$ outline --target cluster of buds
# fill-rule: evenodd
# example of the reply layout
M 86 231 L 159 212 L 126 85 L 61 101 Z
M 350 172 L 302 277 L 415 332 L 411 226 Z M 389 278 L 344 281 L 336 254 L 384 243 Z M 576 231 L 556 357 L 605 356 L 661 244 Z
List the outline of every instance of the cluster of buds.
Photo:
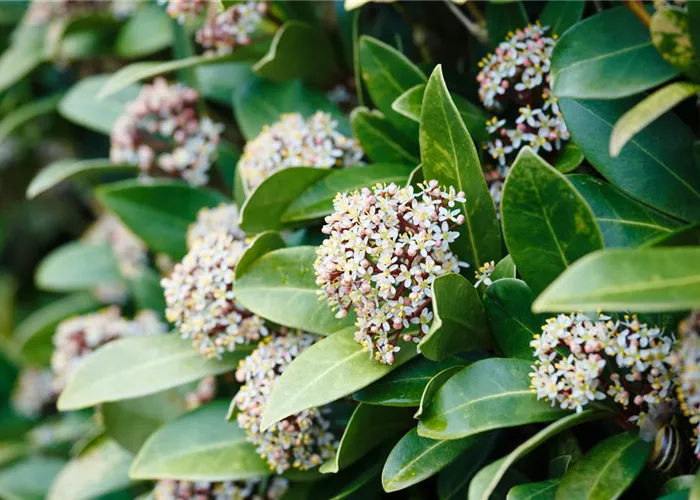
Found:
M 253 478 L 248 480 L 215 482 L 197 481 L 197 482 L 166 479 L 157 482 L 152 494 L 154 500 L 280 500 L 288 490 L 288 480 L 278 477 L 271 478 Z
M 208 0 L 158 0 L 158 4 L 166 4 L 166 11 L 173 19 L 177 19 L 182 25 L 188 17 L 196 17 L 203 13 L 209 3 Z
M 216 16 L 212 9 L 212 15 L 196 33 L 196 41 L 206 49 L 215 49 L 218 54 L 227 54 L 239 47 L 249 45 L 251 41 L 251 35 L 257 31 L 267 10 L 267 3 L 258 1 L 249 1 L 235 4 Z
M 206 357 L 220 357 L 226 351 L 234 351 L 237 345 L 256 342 L 268 334 L 264 321 L 236 302 L 233 287 L 236 266 L 247 247 L 245 242 L 238 239 L 229 232 L 217 231 L 191 241 L 191 248 L 182 261 L 175 266 L 171 274 L 161 281 L 166 301 L 166 317 L 170 323 L 174 323 L 183 338 L 190 339 L 197 350 Z
M 53 388 L 53 375 L 51 371 L 47 369 L 29 367 L 24 369 L 19 373 L 12 396 L 12 406 L 17 413 L 28 418 L 37 418 L 41 416 L 43 412 L 55 402 L 55 394 Z
M 243 179 L 248 189 L 252 190 L 274 173 L 285 168 L 301 166 L 320 168 L 336 168 L 362 164 L 363 152 L 355 139 L 347 137 L 337 131 L 337 122 L 327 113 L 319 112 L 305 120 L 300 113 L 283 114 L 279 121 L 269 126 L 265 126 L 260 134 L 245 145 L 244 151 L 238 165 Z
M 157 78 L 152 85 L 145 85 L 136 100 L 128 104 L 125 111 L 116 121 L 111 132 L 111 143 L 110 158 L 113 163 L 137 164 L 145 176 L 155 175 L 157 170 L 160 174 L 172 177 L 180 177 L 192 185 L 202 185 L 207 183 L 209 170 L 215 157 L 223 125 L 215 124 L 209 117 L 201 117 L 197 107 L 199 99 L 198 91 L 180 84 L 169 85 L 165 79 Z
M 281 474 L 290 468 L 305 470 L 313 468 L 334 456 L 338 443 L 330 428 L 330 422 L 324 415 L 324 409 L 311 408 L 286 418 L 264 431 L 260 428 L 261 419 L 276 380 L 293 359 L 316 341 L 314 336 L 299 331 L 287 331 L 282 328 L 279 332 L 264 339 L 248 357 L 242 360 L 236 373 L 236 378 L 243 385 L 233 401 L 238 410 L 237 419 L 239 426 L 246 431 L 249 441 L 256 445 L 257 451 L 267 462 L 271 469 Z
M 121 274 L 126 278 L 135 278 L 147 266 L 148 258 L 148 250 L 145 244 L 127 228 L 121 222 L 115 215 L 107 214 L 99 217 L 95 222 L 85 233 L 82 239 L 87 243 L 108 245 L 111 249 L 119 266 Z
M 614 320 L 608 316 L 600 315 L 596 320 L 580 313 L 567 315 L 561 314 L 546 321 L 541 335 L 536 335 L 530 345 L 534 348 L 535 364 L 531 374 L 532 388 L 539 399 L 547 399 L 555 406 L 580 412 L 589 403 L 610 397 L 630 414 L 630 421 L 643 421 L 646 413 L 658 406 L 672 401 L 672 386 L 671 355 L 674 342 L 673 338 L 663 335 L 660 329 L 640 322 L 636 316 L 626 316 L 621 320 Z
M 695 311 L 679 325 L 679 342 L 672 356 L 672 363 L 676 379 L 676 394 L 683 413 L 694 427 L 694 435 L 695 453 L 700 459 L 700 441 L 698 437 L 700 430 L 700 311 Z
M 380 362 L 392 365 L 395 352 L 399 351 L 398 340 L 418 342 L 428 332 L 432 317 L 431 307 L 432 299 L 431 285 L 438 276 L 459 270 L 460 265 L 465 267 L 450 250 L 450 246 L 460 234 L 454 230 L 466 220 L 455 204 L 465 201 L 464 192 L 456 192 L 454 188 L 441 189 L 435 180 L 422 184 L 417 192 L 412 186 L 401 188 L 393 184 L 375 186 L 372 190 L 364 188 L 351 194 L 339 193 L 334 200 L 334 213 L 327 217 L 323 232 L 330 235 L 317 250 L 318 256 L 314 264 L 321 297 L 325 297 L 338 318 L 343 318 L 353 308 L 357 315 L 355 338 Z
M 61 392 L 75 371 L 89 354 L 107 343 L 120 338 L 145 336 L 165 333 L 168 326 L 161 322 L 156 313 L 150 310 L 142 310 L 132 320 L 122 317 L 119 308 L 113 306 L 96 313 L 77 316 L 66 320 L 59 324 L 53 338 L 54 350 L 51 361 L 51 365 L 54 375 L 53 387 L 56 394 Z
M 213 233 L 225 232 L 237 240 L 241 241 L 245 241 L 245 234 L 240 229 L 238 225 L 239 212 L 236 204 L 222 204 L 213 208 L 204 207 L 198 213 L 196 221 L 189 227 L 187 235 L 187 243 L 189 249 L 206 240 L 207 236 Z

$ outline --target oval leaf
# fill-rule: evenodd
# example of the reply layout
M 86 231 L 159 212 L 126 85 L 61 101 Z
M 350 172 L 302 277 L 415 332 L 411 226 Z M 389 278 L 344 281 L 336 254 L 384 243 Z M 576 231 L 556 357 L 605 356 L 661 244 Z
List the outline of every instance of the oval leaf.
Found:
M 555 500 L 556 494 L 559 484 L 559 480 L 547 480 L 542 482 L 517 485 L 510 489 L 507 496 L 508 500 Z
M 0 121 L 0 143 L 4 143 L 11 133 L 24 124 L 34 119 L 56 111 L 59 102 L 63 97 L 62 93 L 29 102 L 20 106 L 4 116 Z
M 45 257 L 37 269 L 35 279 L 37 286 L 45 290 L 60 291 L 73 291 L 84 290 L 101 284 L 116 283 L 123 281 L 118 264 L 111 248 L 106 245 L 89 244 L 78 241 L 74 241 L 58 248 Z
M 171 45 L 173 41 L 173 35 L 171 27 L 172 21 L 166 12 L 158 5 L 146 3 L 139 8 L 122 27 L 116 40 L 115 49 L 119 55 L 129 58 L 139 58 L 159 51 Z
M 44 50 L 47 26 L 29 26 L 21 25 L 13 34 L 13 41 L 9 48 L 5 49 L 0 57 L 0 93 L 4 91 L 23 78 L 40 65 L 45 59 Z
M 481 446 L 470 447 L 459 457 L 438 474 L 437 483 L 437 492 L 439 500 L 461 500 L 467 498 L 468 486 L 473 477 L 485 460 L 490 454 L 499 436 L 499 431 L 485 434 L 491 438 Z
M 363 107 L 356 107 L 351 114 L 351 122 L 353 131 L 366 155 L 375 162 L 405 163 L 413 166 L 419 164 L 417 145 L 394 128 L 382 113 L 378 111 L 372 111 Z
M 454 375 L 460 371 L 466 366 L 461 366 L 457 365 L 443 370 L 432 377 L 425 386 L 421 396 L 417 411 L 414 415 L 414 418 L 419 419 L 422 415 L 427 407 L 430 403 L 435 393 Z
M 551 36 L 552 34 L 560 36 L 570 27 L 579 22 L 582 16 L 585 6 L 585 1 L 576 0 L 563 2 L 555 0 L 549 0 L 540 14 L 540 21 L 542 26 L 549 27 L 547 34 Z

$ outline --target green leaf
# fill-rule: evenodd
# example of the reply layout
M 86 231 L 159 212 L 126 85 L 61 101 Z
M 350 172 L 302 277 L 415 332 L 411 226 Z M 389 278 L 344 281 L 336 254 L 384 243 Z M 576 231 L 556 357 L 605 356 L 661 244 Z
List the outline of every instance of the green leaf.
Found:
M 528 147 L 523 147 L 518 155 L 505 182 L 501 207 L 504 237 L 509 251 L 521 275 L 536 295 L 540 292 L 573 262 L 590 252 L 603 247 L 603 240 L 590 208 L 566 177 L 538 156 Z
M 288 206 L 282 216 L 282 222 L 297 223 L 321 218 L 333 212 L 333 200 L 338 193 L 349 192 L 379 183 L 394 183 L 400 186 L 405 185 L 411 172 L 411 166 L 403 164 L 383 163 L 377 163 L 366 166 L 336 169 L 332 169 L 330 174 L 323 178 L 318 182 L 311 184 Z
M 50 95 L 51 96 L 29 102 L 20 106 L 11 112 L 6 114 L 0 121 L 0 143 L 4 142 L 15 130 L 33 119 L 53 112 L 57 109 L 59 101 L 63 98 L 63 94 Z
M 252 78 L 233 92 L 233 105 L 235 117 L 242 134 L 248 140 L 257 137 L 265 125 L 270 125 L 280 120 L 281 115 L 287 113 L 300 113 L 306 118 L 320 111 L 330 113 L 338 123 L 338 131 L 346 135 L 350 135 L 350 127 L 348 119 L 336 106 L 331 103 L 325 95 L 306 87 L 299 81 L 291 81 L 280 84 L 257 78 Z
M 650 451 L 651 443 L 644 442 L 638 437 L 636 431 L 617 435 L 607 439 L 594 447 L 583 457 L 572 465 L 562 479 L 556 495 L 557 500 L 614 500 L 620 497 L 643 469 Z
M 76 291 L 85 290 L 100 284 L 117 283 L 123 281 L 116 259 L 110 246 L 85 243 L 77 241 L 66 244 L 53 251 L 42 260 L 37 269 L 35 279 L 37 286 L 45 290 L 58 291 Z
M 663 496 L 664 495 L 668 495 L 675 492 L 687 490 L 691 490 L 695 477 L 693 474 L 688 474 L 674 477 L 670 479 L 664 483 L 659 494 Z
M 601 231 L 607 247 L 630 247 L 642 245 L 663 235 L 668 235 L 680 226 L 680 222 L 629 197 L 613 186 L 589 175 L 576 174 L 567 176 L 591 208 Z
M 4 467 L 0 474 L 0 496 L 7 500 L 44 500 L 54 478 L 61 470 L 66 462 L 62 459 L 51 457 L 34 456 L 17 463 Z
M 56 161 L 42 168 L 39 172 L 32 180 L 26 190 L 26 198 L 31 199 L 47 191 L 58 184 L 65 181 L 79 178 L 106 175 L 122 172 L 131 173 L 137 173 L 139 170 L 137 166 L 131 165 L 116 165 L 111 163 L 109 159 L 96 159 L 86 160 L 66 159 Z
M 547 480 L 536 483 L 530 483 L 518 485 L 510 489 L 507 496 L 508 500 L 555 500 L 557 489 L 559 485 L 559 480 Z
M 638 97 L 614 101 L 579 101 L 571 99 L 561 99 L 560 106 L 569 131 L 573 139 L 583 152 L 589 162 L 611 183 L 636 199 L 657 209 L 685 220 L 700 220 L 700 177 L 693 161 L 693 149 L 694 135 L 684 122 L 672 113 L 667 113 L 646 127 L 632 138 L 616 158 L 610 157 L 608 151 L 613 125 L 629 110 L 639 102 Z
M 555 420 L 569 413 L 552 407 L 546 401 L 538 400 L 530 388 L 530 362 L 523 360 L 494 358 L 477 362 L 454 375 L 437 391 L 429 405 L 421 417 L 418 427 L 418 435 L 435 439 L 456 439 L 495 429 Z
M 464 368 L 467 363 L 462 364 L 464 365 L 453 366 L 445 369 L 436 374 L 427 382 L 421 395 L 417 411 L 414 415 L 414 418 L 419 419 L 423 414 L 425 410 L 432 400 L 434 395 L 451 377 Z
M 546 441 L 558 433 L 576 425 L 612 416 L 612 413 L 592 410 L 586 410 L 582 412 L 571 414 L 549 425 L 518 446 L 509 454 L 483 468 L 476 475 L 469 486 L 469 500 L 488 500 L 510 467 L 525 456 L 533 451 Z
M 437 495 L 439 500 L 459 500 L 467 498 L 468 488 L 470 482 L 483 463 L 490 454 L 499 436 L 499 431 L 484 434 L 490 437 L 482 446 L 476 446 L 470 447 L 459 457 L 438 474 L 437 483 Z M 479 439 L 479 435 L 475 438 Z
M 96 193 L 98 198 L 105 207 L 119 217 L 122 222 L 137 236 L 143 240 L 152 251 L 165 253 L 176 260 L 180 260 L 187 252 L 186 235 L 189 225 L 195 221 L 198 211 L 204 207 L 214 207 L 228 200 L 218 192 L 204 188 L 193 187 L 178 181 L 155 180 L 147 185 L 135 180 L 130 180 L 99 187 Z
M 680 9 L 668 8 L 662 8 L 656 10 L 651 19 L 650 29 L 652 41 L 654 45 L 663 58 L 678 70 L 697 81 L 700 77 L 700 67 L 697 56 L 693 50 L 691 39 L 688 14 Z
M 164 425 L 148 439 L 134 460 L 129 475 L 135 479 L 158 479 L 173 478 L 192 481 L 216 481 L 245 479 L 267 475 L 271 473 L 265 461 L 259 457 L 253 445 L 247 441 L 245 431 L 234 424 L 227 422 L 226 417 L 228 406 L 227 401 L 215 401 Z
M 390 46 L 374 38 L 367 36 L 361 36 L 359 40 L 359 53 L 362 77 L 372 100 L 378 109 L 392 125 L 414 137 L 418 131 L 417 126 L 391 107 L 393 102 L 406 91 L 417 85 L 426 83 L 427 79 L 424 73 L 407 58 L 404 54 Z
M 311 85 L 322 87 L 328 87 L 340 76 L 332 44 L 327 38 L 323 30 L 316 29 L 308 24 L 297 21 L 287 21 L 275 34 L 268 52 L 253 66 L 253 70 L 261 76 L 271 80 L 281 82 L 294 79 L 299 79 Z M 313 53 L 313 57 L 308 56 Z
M 171 45 L 173 41 L 173 35 L 171 27 L 171 19 L 161 6 L 147 3 L 141 6 L 122 27 L 116 40 L 115 47 L 117 54 L 127 58 L 139 58 L 159 51 Z
M 700 307 L 700 247 L 661 247 L 636 249 L 611 249 L 598 252 L 586 257 L 567 270 L 538 297 L 533 306 L 534 312 L 569 312 L 579 310 L 590 310 L 653 312 L 678 311 Z
M 528 23 L 528 15 L 522 2 L 518 1 L 506 4 L 490 2 L 485 5 L 485 15 L 488 28 L 490 45 L 495 47 L 500 43 L 505 40 L 509 32 L 524 28 Z
M 149 309 L 154 311 L 164 318 L 164 313 L 166 306 L 163 289 L 160 283 L 161 279 L 160 275 L 151 269 L 147 268 L 140 271 L 138 275 L 129 281 L 129 286 L 135 303 L 138 309 Z
M 57 476 L 48 493 L 47 500 L 63 500 L 69 498 L 73 500 L 90 500 L 128 487 L 132 482 L 128 476 L 128 469 L 132 459 L 132 455 L 124 450 L 114 441 L 104 438 L 99 438 L 77 457 L 70 460 Z
M 311 484 L 310 491 L 304 500 L 310 500 L 320 498 L 332 500 L 349 499 L 375 498 L 381 489 L 380 477 L 382 468 L 391 448 L 390 444 L 381 447 L 374 452 L 366 456 L 348 468 L 337 473 L 323 478 Z M 285 500 L 297 486 L 295 485 L 288 492 Z M 294 500 L 298 497 L 290 497 Z
M 239 260 L 236 266 L 236 271 L 237 275 L 241 276 L 246 273 L 250 266 L 253 263 L 265 254 L 281 248 L 285 248 L 286 244 L 278 232 L 267 231 L 257 235 L 251 242 Z
M 308 246 L 284 248 L 267 253 L 255 261 L 245 270 L 237 270 L 235 289 L 237 301 L 252 312 L 276 323 L 318 334 L 330 334 L 343 329 L 354 323 L 354 314 L 350 314 L 343 320 L 336 319 L 334 313 L 325 301 L 319 300 L 318 291 L 313 265 L 316 258 L 316 248 Z
M 515 278 L 517 273 L 516 272 L 516 267 L 511 256 L 507 255 L 493 267 L 494 269 L 491 274 L 491 280 L 494 282 L 500 279 L 509 278 Z
M 219 104 L 230 108 L 232 105 L 232 94 L 239 88 L 247 84 L 251 79 L 255 78 L 252 68 L 252 63 L 247 61 L 240 62 L 228 62 L 199 66 L 195 70 L 199 90 L 202 96 Z
M 459 274 L 449 273 L 435 279 L 431 286 L 433 301 L 433 321 L 428 332 L 419 343 L 419 348 L 422 354 L 429 359 L 437 361 L 444 359 L 448 355 L 475 349 L 488 347 L 491 341 L 490 334 L 482 302 L 476 290 L 472 284 Z
M 144 80 L 149 80 L 157 76 L 165 74 L 197 67 L 203 65 L 239 61 L 253 60 L 263 55 L 268 47 L 268 43 L 259 43 L 239 48 L 230 54 L 212 56 L 208 55 L 193 56 L 169 61 L 136 62 L 122 68 L 110 76 L 100 87 L 98 98 L 102 100 L 134 84 Z
M 13 42 L 0 56 L 0 92 L 4 91 L 25 77 L 36 68 L 45 60 L 44 48 L 47 26 L 20 26 L 14 34 L 14 38 Z
M 205 358 L 192 347 L 189 341 L 181 339 L 173 334 L 120 339 L 104 346 L 89 356 L 77 370 L 60 396 L 57 405 L 61 411 L 85 408 L 104 402 L 118 401 L 152 394 L 209 376 L 235 370 L 240 360 L 252 351 L 251 346 L 239 346 L 235 352 L 224 354 L 221 360 Z
M 127 103 L 134 100 L 140 92 L 140 86 L 128 84 L 121 87 L 118 92 L 113 92 L 109 99 L 103 98 L 98 98 L 97 94 L 111 75 L 97 75 L 82 79 L 72 87 L 59 103 L 59 113 L 65 118 L 80 125 L 103 134 L 109 135 L 115 121 L 124 111 Z
M 312 407 L 322 406 L 351 394 L 375 382 L 418 354 L 413 346 L 400 343 L 402 348 L 397 354 L 393 365 L 387 365 L 372 360 L 362 346 L 354 340 L 355 327 L 350 327 L 321 340 L 296 357 L 275 382 L 274 387 L 262 417 L 261 428 L 266 429 L 271 425 L 291 415 Z
M 649 241 L 644 245 L 645 247 L 660 246 L 688 246 L 700 244 L 700 224 L 691 224 L 693 225 L 684 226 L 669 233 L 666 233 L 654 239 Z
M 584 156 L 579 147 L 574 142 L 568 142 L 561 151 L 555 162 L 554 167 L 562 173 L 568 173 L 573 171 L 580 166 L 584 160 Z
M 547 32 L 547 36 L 556 35 L 561 36 L 566 30 L 580 21 L 585 7 L 585 1 L 579 1 L 577 0 L 564 2 L 555 0 L 550 0 L 546 4 L 539 17 L 542 26 L 551 28 Z
M 446 369 L 453 367 L 463 367 L 468 364 L 464 359 L 453 356 L 439 362 L 435 362 L 422 357 L 412 360 L 373 384 L 353 394 L 355 400 L 375 405 L 392 406 L 404 406 L 411 407 L 418 406 L 427 384 L 435 376 Z
M 15 329 L 14 336 L 21 358 L 27 363 L 33 365 L 48 365 L 54 349 L 52 339 L 56 328 L 60 322 L 72 316 L 93 311 L 99 308 L 101 304 L 88 293 L 84 292 L 66 296 L 32 312 Z
M 381 112 L 375 110 L 371 111 L 363 107 L 356 107 L 351 114 L 351 122 L 354 133 L 366 155 L 375 162 L 404 163 L 414 166 L 419 163 L 417 145 L 396 129 Z
M 690 500 L 700 500 L 700 472 L 696 471 L 695 478 L 692 486 L 690 490 L 689 499 Z
M 488 139 L 489 135 L 486 129 L 485 124 L 490 117 L 481 107 L 473 104 L 455 93 L 452 97 L 456 107 L 467 129 L 475 141 L 484 141 Z M 420 118 L 426 85 L 420 84 L 411 88 L 396 98 L 392 105 L 392 109 L 398 113 L 418 123 L 420 122 Z
M 484 300 L 484 305 L 494 338 L 499 348 L 507 357 L 532 360 L 533 352 L 530 343 L 535 335 L 540 334 L 541 328 L 545 321 L 545 317 L 532 314 L 531 309 L 535 297 L 525 282 L 517 279 L 503 279 L 495 282 L 487 288 Z
M 695 5 L 691 2 L 687 7 L 687 13 L 688 17 L 690 38 L 692 43 L 693 51 L 696 55 L 700 54 L 700 5 Z
M 411 410 L 402 408 L 396 408 L 360 403 L 355 410 L 349 420 L 339 444 L 338 449 L 334 457 L 322 465 L 319 470 L 324 474 L 337 472 L 348 467 L 376 447 L 399 432 L 407 428 L 411 423 Z
M 665 113 L 669 111 L 681 102 L 697 94 L 700 90 L 700 86 L 689 82 L 676 82 L 665 86 L 646 97 L 619 118 L 615 125 L 610 138 L 610 157 L 617 157 L 625 145 L 638 133 Z
M 436 474 L 456 459 L 469 448 L 481 447 L 491 439 L 490 433 L 453 440 L 435 440 L 422 437 L 417 434 L 417 429 L 413 428 L 400 440 L 392 450 L 384 466 L 382 473 L 382 484 L 385 492 L 392 492 L 402 490 L 420 482 Z
M 436 179 L 442 186 L 454 186 L 456 191 L 464 191 L 467 202 L 455 204 L 467 220 L 459 229 L 460 236 L 450 247 L 462 260 L 470 264 L 474 270 L 485 262 L 501 260 L 501 243 L 499 226 L 494 206 L 483 175 L 475 146 L 457 110 L 447 89 L 442 73 L 441 66 L 437 66 L 430 78 L 425 91 L 421 114 L 420 133 L 420 146 L 423 172 L 426 180 Z
M 657 86 L 678 75 L 678 71 L 661 57 L 652 43 L 648 29 L 624 5 L 598 13 L 573 26 L 557 41 L 552 55 L 551 70 L 552 91 L 555 96 L 583 99 L 615 99 L 633 95 Z M 619 26 L 625 26 L 625 30 L 619 30 Z

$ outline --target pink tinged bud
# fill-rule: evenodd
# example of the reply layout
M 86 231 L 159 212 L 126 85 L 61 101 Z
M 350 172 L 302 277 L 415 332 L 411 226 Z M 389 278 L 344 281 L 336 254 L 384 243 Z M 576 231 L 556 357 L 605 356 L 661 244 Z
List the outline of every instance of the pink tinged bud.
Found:
M 371 290 L 371 285 L 368 283 L 364 283 L 361 288 L 361 291 L 364 293 L 369 293 Z
M 417 253 L 415 249 L 409 249 L 407 252 L 408 256 L 411 257 L 415 257 Z
M 395 320 L 392 325 L 395 330 L 401 329 L 402 325 L 402 324 L 401 320 Z
M 404 334 L 402 337 L 402 339 L 406 342 L 410 342 L 412 340 L 412 336 L 409 334 Z
M 504 137 L 507 136 L 507 131 L 505 129 L 501 129 L 500 131 L 500 135 Z
M 459 198 L 465 197 L 465 192 L 463 191 L 459 191 L 457 195 L 457 197 L 461 197 Z
M 461 214 L 456 219 L 457 224 L 463 224 L 465 221 L 465 216 Z
M 376 333 L 378 332 L 378 328 L 377 326 L 373 326 L 370 328 L 370 332 L 372 333 Z
M 526 127 L 524 123 L 521 123 L 517 125 L 517 129 L 522 132 L 524 132 L 526 129 Z
M 342 319 L 346 317 L 348 312 L 347 309 L 341 309 L 336 313 L 335 317 L 338 319 Z
M 501 83 L 501 87 L 505 89 L 507 89 L 509 86 L 509 82 L 507 80 L 503 80 Z
M 394 250 L 394 255 L 396 256 L 400 256 L 404 254 L 403 248 L 399 247 Z
M 642 396 L 641 395 L 637 395 L 634 399 L 634 404 L 638 406 L 640 406 L 643 402 L 644 401 Z

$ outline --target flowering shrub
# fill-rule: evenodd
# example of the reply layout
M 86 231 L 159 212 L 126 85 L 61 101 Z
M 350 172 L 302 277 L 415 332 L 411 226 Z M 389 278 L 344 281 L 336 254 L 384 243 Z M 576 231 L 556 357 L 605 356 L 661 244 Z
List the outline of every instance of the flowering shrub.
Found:
M 80 0 L 0 2 L 0 497 L 63 499 L 256 500 L 370 498 L 453 499 L 675 499 L 700 497 L 700 173 L 697 154 L 700 83 L 700 3 L 680 1 L 589 2 L 335 1 Z

